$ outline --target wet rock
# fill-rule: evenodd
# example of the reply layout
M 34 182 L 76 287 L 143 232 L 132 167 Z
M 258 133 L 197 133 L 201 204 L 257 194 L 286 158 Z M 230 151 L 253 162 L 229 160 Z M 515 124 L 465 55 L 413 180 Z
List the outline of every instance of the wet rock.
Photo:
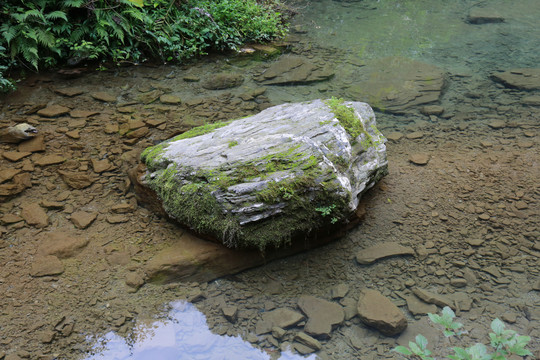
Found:
M 258 77 L 254 80 L 266 85 L 294 85 L 307 84 L 327 80 L 334 76 L 334 74 L 330 69 L 322 67 L 311 62 L 306 58 L 293 55 L 285 55 L 275 62 Z
M 30 173 L 19 173 L 13 177 L 12 182 L 3 184 L 0 185 L 0 196 L 10 196 L 15 195 L 20 193 L 26 189 L 32 186 L 31 177 Z
M 406 138 L 409 139 L 414 140 L 423 138 L 425 134 L 423 132 L 419 131 L 415 131 L 415 132 L 410 133 L 406 135 Z
M 65 171 L 59 170 L 58 172 L 61 174 L 62 178 L 67 185 L 74 189 L 83 189 L 88 187 L 94 183 L 95 179 L 93 179 L 87 174 L 83 172 L 79 172 Z
M 64 271 L 64 267 L 61 261 L 56 256 L 50 255 L 44 256 L 36 257 L 32 265 L 30 272 L 30 276 L 38 277 L 56 275 L 62 274 Z
M 125 222 L 129 221 L 129 217 L 128 217 L 125 215 L 108 215 L 106 219 L 108 223 L 113 224 L 125 223 Z
M 494 120 L 490 122 L 487 125 L 493 129 L 501 129 L 506 127 L 507 125 L 505 121 L 503 120 Z
M 47 209 L 59 210 L 64 208 L 64 204 L 60 202 L 54 201 L 42 200 L 40 204 L 43 207 Z
M 390 57 L 372 62 L 366 66 L 359 69 L 360 77 L 355 79 L 356 85 L 350 87 L 347 91 L 350 97 L 358 100 L 367 102 L 376 109 L 399 114 L 410 112 L 418 105 L 439 101 L 445 82 L 445 74 L 443 70 L 433 65 L 406 58 Z
M 112 167 L 112 165 L 108 159 L 99 160 L 95 159 L 91 159 L 92 167 L 95 173 L 101 173 L 110 170 Z
M 255 331 L 257 335 L 265 334 L 271 331 L 273 327 L 279 327 L 283 329 L 286 329 L 293 326 L 297 324 L 304 319 L 303 315 L 293 310 L 286 308 L 281 308 L 263 313 L 261 319 L 257 322 Z
M 406 299 L 408 310 L 414 315 L 425 315 L 429 313 L 436 313 L 437 311 L 437 306 L 432 304 L 428 304 L 420 300 L 415 296 L 408 296 Z
M 58 155 L 45 155 L 36 160 L 35 164 L 41 166 L 45 166 L 63 163 L 66 159 L 62 156 Z
M 238 314 L 238 310 L 237 306 L 223 306 L 221 309 L 224 316 L 229 322 L 234 323 L 237 321 Z
M 349 291 L 349 285 L 348 285 L 344 283 L 340 283 L 342 284 L 338 284 L 331 288 L 331 294 L 330 294 L 332 299 L 340 299 L 345 297 Z
M 53 255 L 61 259 L 69 258 L 74 256 L 82 250 L 90 241 L 86 238 L 70 235 L 64 232 L 48 232 L 42 238 L 38 250 L 38 254 Z
M 467 286 L 467 280 L 464 278 L 455 277 L 450 279 L 450 285 L 455 286 L 453 287 L 461 288 Z
M 428 116 L 431 115 L 440 115 L 444 112 L 444 108 L 442 106 L 436 105 L 428 105 L 423 107 L 422 107 L 420 111 L 423 114 Z
M 144 285 L 145 281 L 142 275 L 137 272 L 129 272 L 126 276 L 125 281 L 126 285 L 135 290 L 135 291 L 139 289 L 140 287 Z
M 84 91 L 82 88 L 76 87 L 67 87 L 65 88 L 55 88 L 54 91 L 56 93 L 65 96 L 69 97 L 73 97 L 84 93 Z
M 49 218 L 46 212 L 42 209 L 38 203 L 27 203 L 22 206 L 21 217 L 23 217 L 27 224 L 34 226 L 39 228 L 48 226 L 49 222 Z
M 396 335 L 404 331 L 407 326 L 407 321 L 403 313 L 387 298 L 378 291 L 369 289 L 370 290 L 364 290 L 360 296 L 358 303 L 358 314 L 360 318 L 365 324 L 375 328 L 385 335 L 391 336 Z
M 150 104 L 156 101 L 163 95 L 163 91 L 159 90 L 156 89 L 151 91 L 140 94 L 136 97 L 137 101 L 142 103 L 145 104 Z
M 491 9 L 482 7 L 473 7 L 470 11 L 466 19 L 468 23 L 473 24 L 501 23 L 505 21 L 504 17 L 503 17 Z
M 270 108 L 254 116 L 238 120 L 200 136 L 190 137 L 183 134 L 176 138 L 145 150 L 141 157 L 149 169 L 144 179 L 144 185 L 157 193 L 170 217 L 231 247 L 272 247 L 308 231 L 337 223 L 352 215 L 358 206 L 361 195 L 387 173 L 384 139 L 375 128 L 373 112 L 367 104 L 351 102 L 340 106 L 351 108 L 364 129 L 354 140 L 344 129 L 326 103 L 320 100 L 304 103 L 286 104 Z M 323 213 L 312 206 L 314 202 L 321 204 Z M 287 215 L 287 211 L 294 211 L 294 216 Z M 287 221 L 280 226 L 277 221 Z M 199 211 L 205 208 L 214 210 Z
M 114 95 L 110 93 L 106 92 L 94 92 L 89 95 L 93 98 L 93 99 L 104 102 L 113 103 L 117 101 L 117 97 Z
M 413 293 L 425 302 L 430 304 L 434 304 L 440 307 L 448 306 L 455 310 L 454 302 L 446 296 L 431 292 L 421 288 L 416 287 L 412 289 Z
M 160 102 L 164 104 L 175 105 L 180 104 L 181 102 L 181 98 L 177 96 L 168 94 L 165 94 L 160 97 Z
M 272 329 L 272 336 L 277 339 L 282 339 L 285 335 L 287 332 L 287 331 L 279 327 L 275 326 Z
M 27 141 L 22 142 L 18 146 L 18 151 L 21 152 L 31 152 L 29 153 L 40 152 L 45 151 L 46 147 L 45 145 L 44 136 L 42 135 L 38 135 L 33 138 Z
M 200 77 L 193 75 L 187 75 L 183 77 L 183 80 L 186 82 L 198 82 L 200 81 Z
M 403 332 L 399 336 L 396 341 L 397 345 L 409 347 L 409 342 L 411 341 L 415 342 L 415 339 L 418 334 L 421 334 L 427 338 L 428 342 L 428 349 L 432 350 L 439 349 L 447 346 L 444 342 L 446 339 L 440 329 L 435 327 L 433 323 L 432 324 L 426 315 L 418 321 L 411 322 Z
M 82 229 L 86 229 L 97 217 L 98 213 L 96 212 L 91 212 L 91 213 L 83 211 L 77 211 L 73 213 L 72 212 L 70 220 L 77 228 Z
M 357 315 L 357 301 L 351 297 L 346 297 L 341 300 L 340 303 L 343 307 L 345 318 L 345 320 L 350 320 Z
M 316 351 L 321 350 L 322 346 L 320 342 L 314 338 L 303 332 L 298 332 L 295 336 L 294 340 Z
M 42 343 L 47 344 L 51 343 L 55 338 L 56 332 L 51 330 L 47 330 L 42 332 L 37 336 Z
M 514 69 L 510 70 L 500 73 L 495 73 L 490 76 L 493 80 L 501 83 L 508 87 L 515 88 L 522 90 L 536 90 L 540 89 L 540 68 L 523 68 L 519 69 Z
M 316 351 L 312 348 L 301 343 L 295 342 L 292 346 L 295 351 L 302 355 L 307 355 L 312 353 Z
M 68 114 L 71 110 L 67 107 L 55 104 L 42 109 L 37 112 L 37 114 L 43 117 L 49 118 L 53 118 Z
M 262 55 L 268 57 L 274 56 L 280 54 L 281 51 L 277 48 L 273 46 L 264 44 L 252 44 L 251 47 L 260 55 Z
M 531 95 L 533 96 L 528 96 L 521 99 L 521 103 L 525 105 L 532 106 L 540 106 L 540 95 Z
M 135 208 L 132 204 L 122 203 L 120 204 L 118 204 L 111 207 L 111 211 L 114 213 L 121 214 L 129 213 L 133 212 Z
M 414 164 L 417 165 L 427 165 L 430 159 L 430 155 L 425 153 L 417 153 L 409 155 L 409 161 Z
M 365 249 L 360 250 L 356 255 L 356 259 L 359 264 L 370 264 L 380 259 L 393 256 L 408 255 L 414 255 L 415 253 L 413 249 L 409 247 L 403 246 L 395 242 L 387 242 L 385 243 L 381 243 Z
M 141 127 L 141 128 L 131 131 L 126 134 L 126 137 L 130 139 L 138 139 L 145 136 L 149 134 L 149 132 L 150 132 L 148 127 Z
M 69 131 L 65 133 L 66 135 L 67 136 L 72 139 L 80 139 L 80 133 L 78 129 L 77 130 Z
M 344 312 L 342 307 L 338 304 L 312 296 L 301 296 L 297 304 L 304 314 L 308 317 L 308 321 L 304 327 L 304 331 L 309 334 L 319 337 L 329 338 L 333 326 L 341 324 L 344 320 Z
M 73 118 L 86 118 L 99 114 L 99 111 L 83 110 L 79 110 L 75 109 L 77 110 L 73 110 L 68 114 Z
M 7 151 L 2 153 L 2 156 L 10 161 L 15 162 L 16 162 L 32 154 L 31 153 L 31 152 L 10 151 Z
M 12 224 L 17 223 L 24 220 L 23 218 L 17 215 L 13 214 L 6 214 L 0 218 L 0 223 L 4 225 L 8 225 Z
M 21 171 L 20 169 L 6 168 L 0 168 L 0 183 L 2 183 L 10 180 L 16 175 L 20 173 Z
M 212 90 L 218 90 L 232 88 L 240 86 L 244 81 L 243 76 L 239 74 L 227 73 L 221 73 L 219 74 L 211 75 L 206 78 L 202 85 L 205 89 Z
M 400 132 L 393 132 L 386 135 L 387 139 L 394 141 L 398 141 L 404 137 L 404 134 Z

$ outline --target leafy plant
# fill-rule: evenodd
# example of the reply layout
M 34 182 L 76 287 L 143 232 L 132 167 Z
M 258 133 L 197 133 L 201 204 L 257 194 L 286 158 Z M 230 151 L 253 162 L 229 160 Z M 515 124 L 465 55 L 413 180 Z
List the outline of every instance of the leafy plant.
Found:
M 514 355 L 521 356 L 532 356 L 531 352 L 525 348 L 531 339 L 527 336 L 520 336 L 513 330 L 506 330 L 503 322 L 498 319 L 492 320 L 491 327 L 493 333 L 489 333 L 490 341 L 490 345 L 494 351 L 490 353 L 486 345 L 479 343 L 467 348 L 453 347 L 454 354 L 448 356 L 449 359 L 456 360 L 506 360 L 508 356 Z M 409 347 L 402 346 L 398 346 L 392 350 L 412 359 L 433 360 L 431 351 L 427 349 L 427 340 L 424 336 L 419 334 L 415 337 L 416 342 L 409 341 Z M 442 315 L 428 314 L 431 321 L 444 327 L 443 333 L 447 337 L 458 336 L 466 332 L 459 329 L 464 325 L 458 322 L 454 322 L 455 314 L 449 307 L 445 307 L 442 311 Z
M 10 82 L 2 76 L 10 69 L 24 67 L 35 70 L 64 63 L 76 64 L 98 60 L 112 60 L 116 62 L 141 62 L 148 58 L 157 58 L 164 61 L 182 61 L 188 58 L 205 54 L 211 50 L 235 49 L 242 43 L 252 41 L 266 41 L 285 34 L 285 26 L 282 22 L 281 14 L 271 6 L 279 0 L 266 1 L 263 6 L 255 0 L 54 0 L 5 0 L 0 3 L 0 89 L 11 88 Z

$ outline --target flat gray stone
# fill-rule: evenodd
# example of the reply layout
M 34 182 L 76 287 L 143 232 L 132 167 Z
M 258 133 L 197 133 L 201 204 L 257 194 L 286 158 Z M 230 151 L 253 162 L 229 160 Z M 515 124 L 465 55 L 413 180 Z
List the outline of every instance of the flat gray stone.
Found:
M 409 247 L 403 246 L 395 242 L 388 242 L 384 243 L 381 243 L 365 249 L 360 250 L 356 255 L 356 259 L 358 263 L 363 265 L 370 264 L 380 259 L 393 256 L 408 255 L 414 255 L 415 253 L 413 249 Z
M 453 309 L 455 309 L 455 305 L 453 301 L 449 298 L 443 295 L 431 292 L 427 290 L 420 288 L 416 287 L 412 289 L 412 290 L 415 295 L 422 300 L 427 303 L 434 304 L 440 307 L 448 306 Z
M 38 254 L 53 255 L 61 259 L 73 257 L 83 249 L 89 242 L 88 238 L 73 236 L 63 232 L 49 232 L 44 235 L 40 242 L 38 250 Z
M 478 24 L 476 25 L 491 23 L 500 23 L 505 21 L 504 17 L 500 15 L 492 9 L 479 7 L 473 7 L 470 11 L 467 17 L 467 22 L 471 24 Z
M 43 256 L 35 258 L 30 271 L 30 275 L 36 277 L 55 275 L 58 275 L 64 272 L 64 268 L 62 263 L 56 256 L 49 255 Z
M 294 55 L 283 55 L 259 76 L 255 79 L 265 85 L 292 85 L 307 84 L 315 82 L 318 82 L 330 79 L 335 73 L 328 68 L 322 67 L 313 63 L 306 58 Z
M 308 321 L 304 327 L 304 331 L 308 334 L 318 337 L 322 337 L 326 338 L 330 337 L 332 327 L 341 324 L 344 320 L 344 312 L 341 305 L 322 299 L 312 296 L 303 296 L 298 300 L 298 305 L 302 311 L 308 317 Z
M 407 320 L 401 310 L 388 299 L 378 291 L 369 289 L 363 291 L 359 298 L 358 305 L 358 314 L 360 318 L 365 324 L 375 328 L 385 335 L 392 336 L 396 335 L 404 331 L 407 326 Z
M 443 70 L 433 65 L 410 59 L 398 57 L 390 57 L 376 60 L 359 69 L 359 78 L 355 79 L 355 84 L 346 90 L 351 98 L 368 102 L 374 108 L 386 112 L 402 114 L 410 112 L 417 106 L 438 101 L 442 93 L 445 82 L 445 74 Z
M 285 308 L 280 308 L 262 314 L 262 318 L 257 322 L 255 331 L 257 335 L 265 334 L 266 333 L 271 332 L 273 327 L 279 327 L 283 329 L 286 329 L 293 326 L 297 324 L 304 319 L 303 315 L 291 309 Z
M 524 90 L 536 90 L 540 89 L 540 68 L 519 68 L 510 70 L 500 73 L 495 73 L 491 75 L 492 79 L 503 84 L 508 87 L 513 88 Z
M 433 304 L 429 304 L 422 301 L 417 297 L 413 295 L 406 297 L 407 306 L 412 315 L 425 315 L 429 313 L 436 313 L 437 311 L 437 306 Z

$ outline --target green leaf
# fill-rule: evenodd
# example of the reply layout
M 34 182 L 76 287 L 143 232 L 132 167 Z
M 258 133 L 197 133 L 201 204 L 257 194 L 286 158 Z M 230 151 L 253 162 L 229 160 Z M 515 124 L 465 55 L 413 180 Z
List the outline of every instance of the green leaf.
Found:
M 411 341 L 410 343 L 409 341 L 409 346 L 412 352 L 417 355 L 423 354 L 423 352 L 421 348 L 415 343 Z
M 452 319 L 455 318 L 455 314 L 453 310 L 450 307 L 446 306 L 445 306 L 442 311 L 442 314 L 444 318 Z
M 427 339 L 424 336 L 420 334 L 418 334 L 415 339 L 419 347 L 423 350 L 425 350 L 428 343 Z
M 469 360 L 470 358 L 470 357 L 466 350 L 462 348 L 456 347 L 453 348 L 456 358 L 457 359 Z
M 45 15 L 45 17 L 47 20 L 64 19 L 62 20 L 68 21 L 67 17 L 65 12 L 58 10 L 56 11 L 54 11 Z
M 407 347 L 403 346 L 398 346 L 391 350 L 400 353 L 404 355 L 412 355 L 412 353 Z
M 144 5 L 144 4 L 143 0 L 126 0 L 136 6 L 141 7 L 145 6 Z
M 500 320 L 497 318 L 493 320 L 491 324 L 491 328 L 494 332 L 495 334 L 500 335 L 504 331 L 505 327 L 504 323 Z

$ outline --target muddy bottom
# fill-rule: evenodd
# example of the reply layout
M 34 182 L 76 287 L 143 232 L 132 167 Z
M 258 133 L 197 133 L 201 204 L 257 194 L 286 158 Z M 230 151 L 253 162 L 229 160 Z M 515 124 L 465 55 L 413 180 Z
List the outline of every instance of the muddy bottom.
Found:
M 313 295 L 330 301 L 337 285 L 346 293 L 333 301 L 348 309 L 354 308 L 362 289 L 377 289 L 405 313 L 410 324 L 403 336 L 387 337 L 363 324 L 354 312 L 320 341 L 323 348 L 315 353 L 319 359 L 376 359 L 397 357 L 390 349 L 421 332 L 442 349 L 451 347 L 426 322 L 426 312 L 441 308 L 415 306 L 414 293 L 419 288 L 443 295 L 451 302 L 469 334 L 463 336 L 464 344 L 487 343 L 490 321 L 497 317 L 521 334 L 531 336 L 530 350 L 540 352 L 540 243 L 538 138 L 540 107 L 531 98 L 539 91 L 510 88 L 490 79 L 489 74 L 445 68 L 446 82 L 436 103 L 444 109 L 427 115 L 423 104 L 412 105 L 401 115 L 377 111 L 377 126 L 388 139 L 389 174 L 365 196 L 366 216 L 360 225 L 330 245 L 207 283 L 174 282 L 162 285 L 146 283 L 145 265 L 155 254 L 174 243 L 185 230 L 152 213 L 137 202 L 127 172 L 137 165 L 140 152 L 146 147 L 205 122 L 239 118 L 283 102 L 350 95 L 357 75 L 360 80 L 364 65 L 358 53 L 317 43 L 313 29 L 305 33 L 308 22 L 301 19 L 301 28 L 283 51 L 322 67 L 328 64 L 340 64 L 333 77 L 321 81 L 284 86 L 265 84 L 259 79 L 266 69 L 281 58 L 210 57 L 188 66 L 139 66 L 95 72 L 84 68 L 77 78 L 67 79 L 56 73 L 31 76 L 19 83 L 17 92 L 2 99 L 0 122 L 2 127 L 25 121 L 39 129 L 40 138 L 18 145 L 0 144 L 0 235 L 0 359 L 85 359 L 98 351 L 94 341 L 107 338 L 132 344 L 134 337 L 142 337 L 155 321 L 170 322 L 171 302 L 189 301 L 204 315 L 212 334 L 241 338 L 273 359 L 286 349 L 306 356 L 314 350 L 297 344 L 296 336 L 304 324 L 297 324 L 280 337 L 270 334 L 256 335 L 256 325 L 264 312 L 282 308 L 297 309 L 301 295 Z M 394 241 L 414 249 L 416 255 L 383 259 L 369 265 L 360 265 L 354 258 L 366 247 Z M 227 89 L 211 90 L 208 85 L 221 73 L 242 74 L 243 82 Z M 329 2 L 348 10 L 356 2 Z M 192 322 L 193 330 L 204 328 L 199 322 Z M 124 358 L 113 354 L 105 359 Z

